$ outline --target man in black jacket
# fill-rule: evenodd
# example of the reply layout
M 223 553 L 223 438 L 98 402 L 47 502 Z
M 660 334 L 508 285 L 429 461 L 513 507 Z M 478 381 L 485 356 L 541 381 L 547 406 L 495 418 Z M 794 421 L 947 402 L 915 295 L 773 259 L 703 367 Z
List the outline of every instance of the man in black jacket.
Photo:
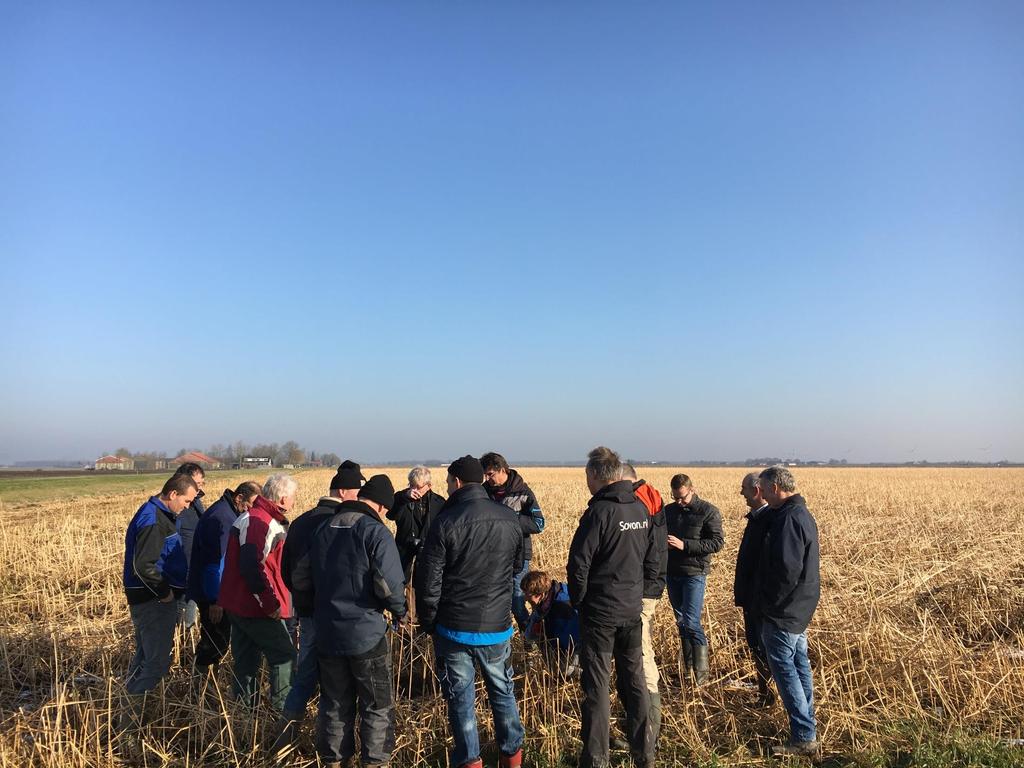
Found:
M 367 768 L 388 765 L 395 742 L 394 711 L 390 653 L 383 610 L 388 610 L 395 619 L 405 619 L 404 579 L 395 541 L 381 518 L 394 500 L 394 489 L 387 475 L 373 475 L 358 492 L 358 499 L 341 502 L 333 508 L 333 514 L 313 531 L 308 549 L 291 573 L 296 590 L 312 595 L 321 693 L 317 741 L 320 758 L 329 766 L 348 765 L 355 753 L 355 718 L 358 706 L 360 717 L 361 764 Z
M 761 641 L 761 621 L 757 604 L 758 576 L 758 564 L 770 508 L 762 497 L 758 483 L 758 473 L 752 471 L 742 479 L 740 493 L 749 509 L 745 517 L 747 521 L 737 555 L 734 585 L 734 604 L 742 609 L 746 641 L 754 661 L 758 686 L 757 707 L 769 707 L 775 700 L 770 688 L 770 672 Z
M 491 499 L 504 505 L 515 512 L 524 537 L 524 561 L 522 569 L 515 576 L 513 591 L 512 611 L 520 630 L 524 629 L 529 617 L 525 598 L 521 586 L 522 579 L 529 570 L 532 557 L 532 545 L 531 536 L 542 533 L 545 523 L 543 515 L 533 492 L 516 470 L 510 468 L 505 458 L 500 454 L 492 452 L 481 455 L 480 462 L 483 467 L 485 488 Z
M 455 747 L 449 763 L 456 768 L 482 768 L 475 714 L 475 661 L 479 666 L 488 692 L 502 768 L 516 768 L 521 765 L 524 732 L 514 694 L 510 639 L 513 633 L 511 612 L 513 576 L 523 569 L 523 536 L 517 517 L 506 507 L 490 500 L 483 487 L 484 471 L 479 460 L 467 455 L 452 462 L 448 469 L 447 488 L 449 497 L 430 529 L 415 568 L 415 585 L 419 626 L 433 634 L 438 678 L 446 700 Z
M 650 699 L 643 669 L 641 611 L 646 585 L 656 582 L 661 576 L 662 560 L 647 507 L 634 495 L 632 482 L 621 479 L 623 470 L 619 454 L 600 446 L 589 453 L 585 476 L 592 496 L 570 546 L 567 568 L 570 599 L 580 613 L 583 704 L 581 737 L 583 744 L 580 766 L 607 766 L 609 761 L 609 681 L 613 657 L 617 671 L 616 686 L 626 711 L 627 738 L 634 761 L 640 766 L 654 765 L 653 737 L 649 725 Z
M 313 616 L 313 595 L 296 588 L 293 579 L 294 570 L 308 551 L 314 535 L 318 528 L 337 512 L 342 502 L 355 500 L 364 480 L 359 464 L 346 459 L 340 466 L 330 483 L 328 496 L 321 497 L 316 506 L 302 514 L 290 524 L 282 552 L 281 571 L 283 582 L 292 593 L 293 611 L 298 620 L 299 646 L 292 684 L 281 714 L 281 736 L 275 747 L 281 748 L 292 740 L 298 726 L 303 720 L 308 702 L 316 691 L 318 676 L 316 645 L 316 626 Z
M 771 671 L 790 719 L 791 736 L 788 742 L 773 749 L 773 755 L 812 755 L 817 752 L 812 673 L 808 656 L 806 631 L 820 598 L 819 547 L 817 526 L 796 486 L 793 476 L 786 467 L 774 466 L 760 472 L 758 484 L 764 499 L 770 507 L 758 565 L 758 582 L 757 605 L 762 621 L 761 638 Z
M 701 621 L 707 577 L 711 569 L 711 556 L 722 548 L 724 541 L 721 514 L 715 506 L 697 496 L 688 475 L 678 474 L 671 479 L 673 503 L 665 507 L 668 549 L 667 589 L 681 639 L 680 666 L 692 673 L 697 684 L 705 683 L 709 675 L 708 643 Z
M 395 537 L 402 563 L 406 584 L 406 596 L 410 621 L 415 622 L 415 598 L 413 586 L 413 568 L 415 560 L 425 540 L 430 527 L 445 502 L 444 498 L 432 490 L 430 469 L 420 465 L 412 468 L 408 476 L 408 487 L 396 493 L 392 507 L 387 514 L 388 518 L 396 523 Z

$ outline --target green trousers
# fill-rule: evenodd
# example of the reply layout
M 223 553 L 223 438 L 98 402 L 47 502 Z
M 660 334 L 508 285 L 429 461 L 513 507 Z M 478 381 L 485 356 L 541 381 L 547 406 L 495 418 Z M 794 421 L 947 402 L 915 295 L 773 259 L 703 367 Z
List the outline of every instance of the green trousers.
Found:
M 266 659 L 270 684 L 270 704 L 275 711 L 281 712 L 290 689 L 296 650 L 292 636 L 284 620 L 279 619 L 242 617 L 229 613 L 231 624 L 231 647 L 234 659 L 233 676 L 233 688 L 238 699 L 252 707 L 256 707 L 258 694 L 257 685 L 261 657 Z

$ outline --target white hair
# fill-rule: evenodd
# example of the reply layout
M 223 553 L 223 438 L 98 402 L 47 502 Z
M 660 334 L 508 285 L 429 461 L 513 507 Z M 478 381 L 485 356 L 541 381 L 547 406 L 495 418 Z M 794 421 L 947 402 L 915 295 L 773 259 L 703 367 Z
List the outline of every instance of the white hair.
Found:
M 418 487 L 431 482 L 431 474 L 429 469 L 425 466 L 421 465 L 417 465 L 411 469 L 408 475 L 408 480 L 411 485 Z
M 275 503 L 294 494 L 297 491 L 298 485 L 297 481 L 290 475 L 286 473 L 276 473 L 269 476 L 263 486 L 262 491 L 262 495 L 267 499 Z

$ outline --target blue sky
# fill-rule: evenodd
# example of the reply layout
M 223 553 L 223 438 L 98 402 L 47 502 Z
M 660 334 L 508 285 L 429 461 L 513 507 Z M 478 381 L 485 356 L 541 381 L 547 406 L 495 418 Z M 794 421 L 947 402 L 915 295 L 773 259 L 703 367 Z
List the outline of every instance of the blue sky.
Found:
M 500 450 L 513 460 L 576 460 L 600 442 L 638 458 L 731 459 L 769 455 L 873 460 L 1024 458 L 1024 45 L 1024 7 L 1017 3 L 304 3 L 100 3 L 5 3 L 0 10 L 0 251 L 3 270 L 0 460 L 88 457 L 119 445 L 167 450 L 230 441 L 285 441 L 373 461 Z

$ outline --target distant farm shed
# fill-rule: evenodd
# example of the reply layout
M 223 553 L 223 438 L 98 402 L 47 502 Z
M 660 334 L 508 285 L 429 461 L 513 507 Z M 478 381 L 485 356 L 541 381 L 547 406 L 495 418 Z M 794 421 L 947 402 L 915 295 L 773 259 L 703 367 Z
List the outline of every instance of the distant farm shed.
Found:
M 95 470 L 134 470 L 134 461 L 132 458 L 112 455 L 107 455 L 96 460 L 95 465 Z
M 197 463 L 205 469 L 219 469 L 222 465 L 221 461 L 198 451 L 192 451 L 183 454 L 175 458 L 172 462 L 174 466 L 179 466 L 186 463 Z
M 272 457 L 260 456 L 244 456 L 235 468 L 246 469 L 265 469 L 274 467 Z

